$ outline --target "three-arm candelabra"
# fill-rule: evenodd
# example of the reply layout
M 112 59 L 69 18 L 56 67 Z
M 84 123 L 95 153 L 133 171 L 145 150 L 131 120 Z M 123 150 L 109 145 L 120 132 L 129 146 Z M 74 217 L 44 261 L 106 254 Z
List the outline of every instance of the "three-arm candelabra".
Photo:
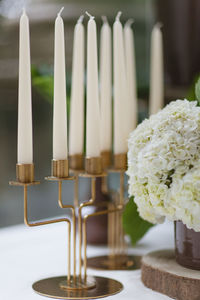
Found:
M 9 182 L 11 185 L 22 186 L 24 189 L 24 220 L 25 224 L 31 227 L 44 225 L 62 222 L 66 222 L 68 226 L 68 265 L 67 275 L 58 277 L 49 278 L 38 281 L 33 284 L 33 289 L 38 293 L 42 295 L 62 299 L 91 299 L 105 297 L 120 292 L 123 287 L 121 283 L 115 280 L 109 278 L 93 276 L 87 276 L 87 233 L 86 229 L 87 221 L 90 217 L 106 214 L 121 214 L 123 207 L 123 190 L 120 189 L 120 202 L 116 205 L 107 206 L 108 208 L 91 214 L 83 215 L 83 208 L 91 205 L 95 205 L 96 189 L 96 178 L 99 177 L 105 178 L 106 173 L 102 172 L 102 161 L 100 157 L 86 158 L 85 165 L 85 172 L 83 172 L 83 158 L 81 154 L 70 157 L 70 164 L 72 176 L 69 175 L 68 160 L 52 160 L 52 175 L 44 179 L 58 183 L 58 203 L 61 208 L 72 210 L 72 221 L 67 217 L 44 221 L 32 222 L 28 221 L 28 186 L 39 184 L 40 182 L 34 180 L 34 164 L 17 164 L 16 169 L 16 174 L 17 180 Z M 91 200 L 79 204 L 78 193 L 79 195 L 79 177 L 86 177 L 91 179 Z M 73 205 L 68 205 L 63 203 L 62 194 L 62 185 L 65 180 L 70 180 L 74 181 L 74 201 Z M 76 209 L 78 209 L 78 232 L 76 229 Z M 73 272 L 71 272 L 71 259 L 73 256 Z M 71 255 L 71 245 L 72 243 L 73 255 Z M 76 242 L 79 238 L 78 248 Z M 78 269 L 77 266 L 77 255 L 78 257 Z M 121 232 L 119 236 L 121 237 Z
M 140 268 L 141 260 L 141 256 L 129 255 L 128 256 L 127 245 L 125 238 L 125 234 L 123 229 L 122 218 L 123 209 L 118 210 L 117 207 L 121 207 L 124 208 L 125 204 L 125 189 L 124 185 L 126 168 L 127 168 L 127 157 L 126 153 L 119 154 L 115 154 L 113 158 L 113 164 L 111 158 L 112 156 L 110 152 L 103 152 L 101 156 L 102 158 L 102 163 L 104 170 L 108 173 L 117 173 L 119 176 L 119 190 L 114 196 L 108 204 L 109 206 L 109 210 L 114 210 L 114 213 L 108 214 L 108 242 L 109 254 L 106 256 L 100 256 L 92 257 L 88 258 L 88 266 L 95 269 L 108 270 L 134 270 Z M 109 194 L 109 191 L 107 185 L 106 177 L 104 177 L 102 183 L 102 191 Z

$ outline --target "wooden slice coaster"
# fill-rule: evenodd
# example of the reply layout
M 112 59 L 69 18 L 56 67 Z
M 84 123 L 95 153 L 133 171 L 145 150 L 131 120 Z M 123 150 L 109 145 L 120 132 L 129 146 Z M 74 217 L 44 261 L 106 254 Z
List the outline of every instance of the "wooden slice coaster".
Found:
M 175 261 L 175 255 L 173 250 L 162 250 L 160 251 L 152 252 L 143 257 L 142 262 L 142 281 L 144 285 L 151 289 L 161 293 L 167 295 L 172 298 L 182 300 L 200 300 L 200 271 L 188 269 L 181 266 Z

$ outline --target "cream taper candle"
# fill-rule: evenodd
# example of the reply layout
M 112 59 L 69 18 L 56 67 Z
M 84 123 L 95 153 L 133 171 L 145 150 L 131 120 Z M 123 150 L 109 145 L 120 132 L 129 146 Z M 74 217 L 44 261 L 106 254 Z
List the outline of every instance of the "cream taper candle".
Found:
M 137 97 L 136 73 L 135 53 L 134 40 L 133 30 L 131 29 L 131 25 L 133 22 L 132 18 L 126 22 L 126 23 L 124 27 L 124 31 L 125 51 L 126 64 L 127 84 L 128 99 L 127 112 L 128 133 L 132 132 L 136 127 L 137 125 L 137 116 L 138 112 Z
M 106 17 L 102 17 L 103 23 L 101 30 L 100 43 L 100 106 L 101 124 L 100 128 L 101 132 L 101 151 L 111 151 L 112 143 L 112 88 L 111 55 L 111 30 Z
M 65 62 L 65 50 L 64 27 L 63 20 L 61 17 L 62 8 L 58 14 L 55 23 L 54 61 L 54 94 L 53 117 L 53 159 L 58 160 L 63 160 L 67 159 L 68 152 L 67 151 L 67 120 L 66 97 L 66 85 Z
M 29 20 L 24 9 L 22 15 L 20 19 L 19 50 L 19 72 L 18 95 L 18 150 L 17 157 L 18 164 L 29 164 L 33 163 L 33 149 L 32 126 L 32 107 L 31 84 L 31 79 L 30 56 L 30 43 L 29 24 Z
M 126 72 L 125 61 L 124 42 L 122 25 L 119 19 L 122 12 L 119 12 L 116 17 L 113 28 L 113 40 L 114 62 L 114 154 L 126 153 L 127 151 L 128 145 L 127 141 L 128 137 L 127 120 L 127 104 L 128 100 L 127 93 L 127 85 Z
M 87 13 L 90 18 L 88 22 L 87 33 L 87 108 L 86 113 L 87 111 L 86 122 L 86 157 L 100 157 L 100 119 L 99 98 L 98 75 L 98 70 L 97 47 L 96 24 L 93 17 Z
M 82 23 L 83 17 L 82 15 L 78 21 L 75 27 L 74 32 L 73 56 L 72 73 L 72 83 L 71 100 L 70 115 L 69 138 L 69 155 L 81 154 L 83 153 L 84 135 L 84 27 Z
M 149 103 L 150 107 L 149 108 L 150 114 L 152 114 L 156 113 L 161 109 L 163 108 L 164 104 L 164 82 L 163 61 L 163 45 L 161 28 L 161 24 L 159 23 L 154 26 L 154 27 L 152 31 L 151 42 L 151 52 L 150 73 L 150 99 Z

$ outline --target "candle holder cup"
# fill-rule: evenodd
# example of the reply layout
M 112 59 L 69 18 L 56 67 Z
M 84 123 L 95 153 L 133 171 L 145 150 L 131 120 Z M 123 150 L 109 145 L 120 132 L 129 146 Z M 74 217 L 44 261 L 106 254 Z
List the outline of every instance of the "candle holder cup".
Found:
M 119 192 L 116 193 L 114 197 L 114 201 L 109 203 L 110 209 L 114 210 L 114 214 L 108 214 L 108 239 L 109 255 L 103 256 L 92 257 L 88 259 L 88 266 L 91 268 L 105 270 L 134 270 L 140 268 L 141 256 L 136 256 L 128 255 L 127 250 L 127 245 L 125 239 L 125 234 L 123 230 L 122 217 L 123 209 L 125 205 L 125 199 L 124 194 L 125 190 L 124 186 L 125 172 L 127 168 L 127 157 L 126 153 L 123 153 L 114 155 L 113 160 L 113 167 L 107 169 L 107 173 L 118 173 L 120 178 L 120 185 Z M 107 183 L 104 180 L 102 186 L 102 191 L 108 193 Z M 118 207 L 122 208 L 120 210 L 116 209 Z
M 121 291 L 123 287 L 121 283 L 113 279 L 95 276 L 87 276 L 87 233 L 86 226 L 88 218 L 98 215 L 112 213 L 118 210 L 119 212 L 122 208 L 120 205 L 116 208 L 111 210 L 107 209 L 91 214 L 83 215 L 83 208 L 91 205 L 95 205 L 96 189 L 95 181 L 97 177 L 103 177 L 107 175 L 101 172 L 101 158 L 86 158 L 86 172 L 80 172 L 79 168 L 82 168 L 83 157 L 77 156 L 70 161 L 74 177 L 69 175 L 68 163 L 68 159 L 64 160 L 52 160 L 52 175 L 45 178 L 46 180 L 58 183 L 58 203 L 61 208 L 66 209 L 70 209 L 72 213 L 72 218 L 67 217 L 44 221 L 34 222 L 30 222 L 28 218 L 28 186 L 39 184 L 39 181 L 34 181 L 34 164 L 17 164 L 16 173 L 17 181 L 11 181 L 9 185 L 24 186 L 24 221 L 26 225 L 31 227 L 63 222 L 67 223 L 68 227 L 68 248 L 67 275 L 65 276 L 54 277 L 40 280 L 34 283 L 32 287 L 40 295 L 61 299 L 91 299 L 109 296 L 117 293 Z M 86 177 L 91 179 L 91 200 L 79 204 L 78 193 L 79 186 L 78 181 L 79 176 Z M 70 180 L 74 181 L 74 204 L 72 205 L 64 204 L 62 197 L 62 185 L 65 180 Z M 78 236 L 77 238 L 76 222 L 76 216 L 75 211 L 78 207 Z M 71 249 L 71 244 L 73 251 L 73 272 L 71 269 L 71 260 L 72 256 Z M 77 240 L 78 238 L 78 254 L 77 251 Z M 77 266 L 77 256 L 78 258 L 78 269 Z
M 71 171 L 72 169 L 72 172 L 79 172 L 84 170 L 84 158 L 82 154 L 74 154 L 69 157 L 69 166 Z
M 111 151 L 102 151 L 101 156 L 102 162 L 102 166 L 103 170 L 107 170 L 111 165 L 112 154 Z

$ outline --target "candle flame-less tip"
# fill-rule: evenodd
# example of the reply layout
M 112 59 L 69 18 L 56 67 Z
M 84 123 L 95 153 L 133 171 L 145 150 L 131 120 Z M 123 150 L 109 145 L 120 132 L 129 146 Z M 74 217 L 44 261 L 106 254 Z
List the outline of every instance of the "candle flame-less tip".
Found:
M 128 26 L 126 27 L 130 26 L 135 22 L 133 18 L 131 18 L 127 20 L 125 24 L 125 27 Z
M 106 16 L 101 16 L 103 23 L 108 23 L 108 20 Z
M 64 9 L 64 7 L 62 7 L 58 13 L 57 16 L 60 16 L 62 12 Z
M 84 15 L 81 15 L 78 20 L 77 23 L 82 23 L 84 18 Z
M 116 19 L 114 20 L 119 21 L 122 13 L 123 12 L 119 11 L 116 16 Z
M 161 22 L 157 22 L 155 25 L 155 27 L 160 29 L 161 28 L 163 27 L 163 23 Z
M 85 11 L 86 15 L 90 17 L 90 19 L 94 19 L 95 17 L 91 15 L 91 14 L 86 11 L 86 13 Z

